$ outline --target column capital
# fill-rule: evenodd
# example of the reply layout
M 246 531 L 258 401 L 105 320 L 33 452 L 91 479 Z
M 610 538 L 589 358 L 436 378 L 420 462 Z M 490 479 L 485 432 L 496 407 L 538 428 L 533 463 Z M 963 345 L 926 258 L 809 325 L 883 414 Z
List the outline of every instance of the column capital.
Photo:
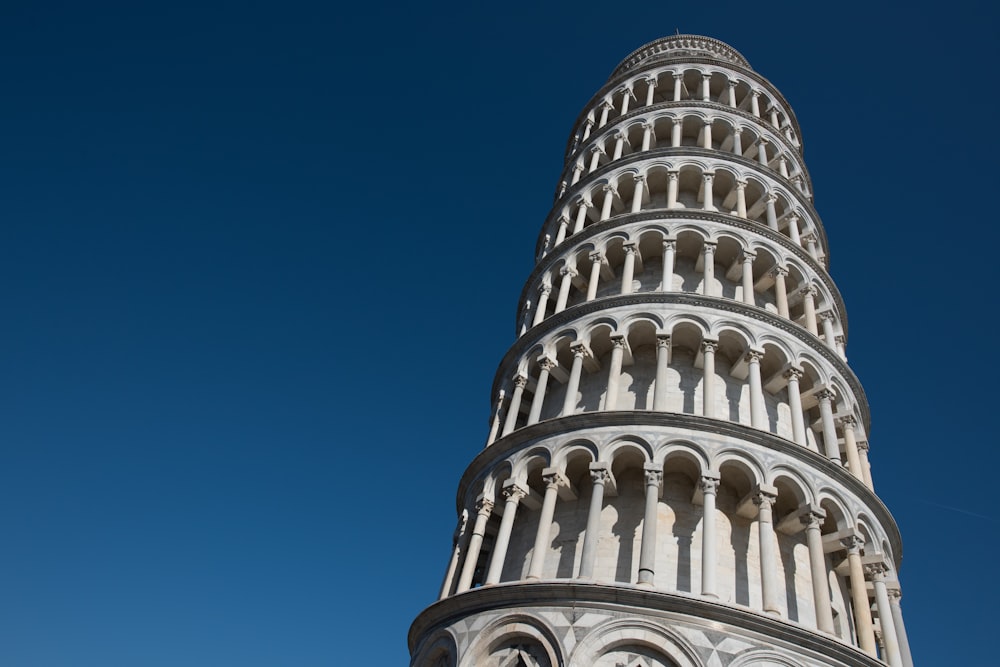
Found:
M 700 477 L 699 482 L 699 487 L 702 493 L 709 495 L 715 495 L 717 492 L 720 485 L 720 477 L 709 474 Z
M 733 127 L 733 133 L 736 134 L 742 134 L 742 133 L 744 129 L 742 126 L 737 125 Z
M 826 517 L 826 512 L 822 508 L 809 506 L 800 516 L 800 521 L 806 529 L 810 529 L 814 528 L 819 529 Z
M 609 184 L 602 185 L 602 191 L 610 194 L 613 196 L 618 196 L 617 189 L 613 185 Z
M 603 252 L 599 251 L 592 251 L 588 256 L 588 257 L 592 263 L 594 262 L 603 264 L 605 260 L 605 256 Z
M 884 561 L 876 560 L 873 562 L 869 562 L 864 564 L 865 573 L 874 581 L 879 582 L 885 582 L 889 567 Z M 881 555 L 876 558 L 881 558 Z
M 757 98 L 761 95 L 760 91 L 756 90 L 752 90 L 752 97 Z
M 896 585 L 887 586 L 887 593 L 891 604 L 899 605 L 902 596 L 900 588 Z
M 835 342 L 844 345 L 846 344 L 846 340 L 844 336 L 842 335 L 839 335 L 835 336 Z
M 777 489 L 773 487 L 758 485 L 754 491 L 751 499 L 754 505 L 760 508 L 764 507 L 771 508 L 777 500 Z
M 560 216 L 559 221 L 560 226 L 565 226 L 569 225 L 571 221 L 570 220 L 565 214 L 564 214 Z
M 564 276 L 568 275 L 574 277 L 578 275 L 578 273 L 574 267 L 566 266 L 560 267 L 560 275 Z
M 867 453 L 871 449 L 867 440 L 858 440 L 857 445 L 858 449 Z
M 804 296 L 815 296 L 819 293 L 817 288 L 814 284 L 810 283 L 801 288 L 800 293 Z
M 657 348 L 669 348 L 670 346 L 671 337 L 669 334 L 665 334 L 658 333 L 656 336 L 656 344 Z
M 648 121 L 644 121 L 641 126 L 644 130 L 648 130 L 650 131 L 654 130 L 654 124 Z
M 546 371 L 550 371 L 554 368 L 558 366 L 558 363 L 554 360 L 546 356 L 540 356 L 538 359 L 538 363 L 541 369 Z
M 864 544 L 863 538 L 859 535 L 851 535 L 842 539 L 841 543 L 845 548 L 849 554 L 856 555 L 860 555 L 860 551 Z
M 595 462 L 590 464 L 589 470 L 591 481 L 596 484 L 612 484 L 614 479 L 611 473 L 610 466 L 604 462 Z
M 823 320 L 830 320 L 831 322 L 835 321 L 835 315 L 832 310 L 827 310 L 817 314 L 818 319 Z
M 657 85 L 657 81 L 656 77 L 651 76 L 644 79 L 645 83 L 649 86 L 655 88 Z
M 674 181 L 678 180 L 679 176 L 679 172 L 677 171 L 672 170 L 667 172 L 667 176 L 669 181 Z
M 610 335 L 610 339 L 613 347 L 620 348 L 624 349 L 627 344 L 627 340 L 624 334 L 616 333 Z
M 539 286 L 538 291 L 543 294 L 546 295 L 550 294 L 552 288 L 550 284 L 546 283 L 543 283 Z
M 746 180 L 737 180 L 735 181 L 736 185 L 736 189 L 739 190 L 744 190 L 748 184 Z
M 626 255 L 636 254 L 638 250 L 637 244 L 634 242 L 628 242 L 623 244 L 623 250 Z
M 634 183 L 645 183 L 646 179 L 646 175 L 644 174 L 640 174 L 633 176 Z
M 764 355 L 764 351 L 755 349 L 748 349 L 744 357 L 745 360 L 750 363 L 759 363 L 763 359 Z
M 672 124 L 677 125 L 682 125 L 683 121 L 683 118 L 674 117 L 673 119 L 672 117 Z
M 707 126 L 711 125 L 713 124 L 715 119 L 711 117 L 710 117 L 703 119 L 703 124 Z
M 679 80 L 683 79 L 683 73 L 675 73 L 674 72 L 673 77 L 675 80 Z
M 586 358 L 590 356 L 590 350 L 584 342 L 580 341 L 575 342 L 570 344 L 570 349 L 574 356 L 575 357 Z
M 774 192 L 769 192 L 766 197 L 767 202 L 772 204 L 776 202 L 778 198 L 777 194 L 773 193 Z
M 547 489 L 553 488 L 558 489 L 559 487 L 567 485 L 567 481 L 564 475 L 557 468 L 545 468 L 542 473 L 542 479 L 545 484 Z
M 519 373 L 513 377 L 512 381 L 515 387 L 523 389 L 527 384 L 527 377 Z
M 765 146 L 769 144 L 770 143 L 767 138 L 762 136 L 758 139 L 758 143 L 763 146 Z
M 838 420 L 843 426 L 852 428 L 857 425 L 858 421 L 854 415 L 846 415 L 839 418 Z
M 719 344 L 718 340 L 710 339 L 702 339 L 702 343 L 701 347 L 704 352 L 710 352 L 714 353 L 718 348 Z
M 577 207 L 589 208 L 593 206 L 591 201 L 585 198 L 581 197 L 576 202 Z
M 494 507 L 494 502 L 490 499 L 481 496 L 476 500 L 475 507 L 477 514 L 487 516 L 491 515 Z
M 703 244 L 703 253 L 708 254 L 714 253 L 717 244 L 712 241 L 705 241 Z
M 646 464 L 644 468 L 644 477 L 646 486 L 659 486 L 662 482 L 662 470 L 659 468 L 650 464 Z
M 711 181 L 714 177 L 714 175 L 715 175 L 713 171 L 705 171 L 702 175 L 703 179 L 707 182 Z
M 784 267 L 776 265 L 770 271 L 771 277 L 776 278 L 780 275 L 781 276 L 787 276 L 789 273 L 788 269 Z
M 589 117 L 585 120 L 585 125 L 592 127 L 593 127 L 596 121 L 593 118 Z
M 664 250 L 676 250 L 676 241 L 673 239 L 664 239 L 662 242 L 662 246 Z
M 507 480 L 503 486 L 502 493 L 506 501 L 519 503 L 524 497 L 528 495 L 529 491 L 519 484 L 514 480 Z
M 835 394 L 831 389 L 827 388 L 823 388 L 815 392 L 815 397 L 820 401 L 826 400 L 831 401 L 835 398 Z
M 741 253 L 741 258 L 744 263 L 749 262 L 753 262 L 756 258 L 756 252 L 749 250 L 742 250 Z
M 790 380 L 794 378 L 796 381 L 800 380 L 804 375 L 804 371 L 800 368 L 795 366 L 791 366 L 782 373 L 783 377 Z

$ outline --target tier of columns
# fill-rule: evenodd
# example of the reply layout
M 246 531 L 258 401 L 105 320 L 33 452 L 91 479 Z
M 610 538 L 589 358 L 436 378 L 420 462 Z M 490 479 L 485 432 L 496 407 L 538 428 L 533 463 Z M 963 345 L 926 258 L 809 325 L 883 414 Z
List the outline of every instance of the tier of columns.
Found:
M 813 428 L 821 435 L 822 453 L 837 465 L 842 465 L 840 439 L 842 434 L 848 471 L 873 490 L 867 441 L 858 438 L 856 430 L 858 422 L 854 415 L 835 415 L 835 393 L 827 387 L 815 387 L 806 394 L 816 401 L 820 418 Z M 746 352 L 738 366 L 746 368 L 745 380 L 749 388 L 751 427 L 770 432 L 760 364 L 765 352 L 751 349 Z M 791 414 L 792 440 L 803 447 L 809 447 L 800 383 L 805 373 L 798 366 L 787 366 L 780 375 L 787 388 L 789 410 Z M 528 378 L 518 373 L 513 379 L 513 393 L 501 428 L 501 409 L 505 393 L 501 393 L 492 419 L 487 446 L 516 429 Z M 716 387 L 715 356 L 719 341 L 704 338 L 701 345 L 701 358 L 703 371 L 702 394 L 702 415 L 709 418 L 723 418 L 716 414 Z M 667 410 L 670 384 L 668 380 L 671 338 L 668 334 L 658 334 L 656 341 L 656 369 L 652 410 L 663 411 Z M 603 411 L 616 410 L 623 364 L 629 341 L 623 334 L 613 334 Z M 571 345 L 573 359 L 569 374 L 565 375 L 566 391 L 561 415 L 574 414 L 584 364 L 594 356 L 585 343 L 577 342 Z M 552 371 L 560 366 L 556 360 L 543 356 L 538 359 L 539 373 L 529 408 L 525 426 L 533 425 L 540 420 Z
M 885 574 L 890 570 L 881 555 L 862 557 L 863 538 L 855 531 L 829 536 L 835 539 L 832 549 L 820 530 L 826 515 L 823 509 L 807 504 L 783 518 L 779 527 L 787 534 L 803 530 L 809 556 L 812 590 L 817 630 L 835 635 L 827 558 L 827 552 L 845 550 L 857 645 L 866 653 L 878 657 L 868 584 L 870 578 L 880 625 L 884 659 L 890 667 L 913 667 L 899 605 L 900 593 L 897 585 L 890 589 Z M 780 617 L 779 592 L 779 569 L 773 507 L 779 491 L 770 485 L 758 485 L 740 504 L 740 515 L 756 519 L 760 572 L 761 609 L 768 615 Z M 700 477 L 694 501 L 702 506 L 701 595 L 718 599 L 717 571 L 716 498 L 720 484 L 719 474 L 711 472 Z M 648 464 L 644 468 L 645 495 L 637 585 L 653 587 L 657 549 L 658 502 L 662 492 L 662 469 Z M 453 555 L 441 593 L 442 600 L 452 592 L 459 593 L 471 589 L 487 523 L 494 510 L 494 502 L 481 497 L 477 502 L 473 531 L 468 541 L 463 565 L 456 584 L 454 578 L 462 556 L 461 533 L 457 533 Z M 606 488 L 616 485 L 609 464 L 602 462 L 589 464 L 592 488 L 581 555 L 578 579 L 593 579 Z M 542 577 L 557 500 L 570 485 L 559 469 L 547 468 L 541 473 L 545 488 L 526 580 L 536 580 Z M 494 585 L 500 581 L 518 508 L 531 494 L 529 489 L 512 479 L 502 486 L 504 508 L 483 585 Z
M 819 338 L 822 327 L 822 340 L 843 359 L 846 359 L 845 337 L 836 333 L 836 316 L 832 310 L 817 312 L 818 288 L 812 284 L 804 285 L 792 295 L 788 294 L 787 283 L 788 269 L 775 265 L 761 278 L 755 278 L 753 267 L 756 253 L 744 249 L 738 259 L 742 300 L 747 305 L 756 305 L 756 294 L 766 292 L 757 288 L 765 278 L 773 282 L 774 300 L 779 316 L 791 320 L 790 309 L 791 295 L 802 302 L 802 314 L 799 323 L 815 337 Z M 560 268 L 559 288 L 552 313 L 547 313 L 552 292 L 552 283 L 542 282 L 538 290 L 539 294 L 531 321 L 531 326 L 537 326 L 548 316 L 558 314 L 568 307 L 570 294 L 574 284 L 582 282 L 583 278 L 578 270 L 570 265 Z M 596 251 L 589 255 L 591 265 L 583 302 L 596 300 L 602 277 L 615 279 L 614 271 L 610 266 L 604 253 Z M 699 263 L 702 267 L 701 294 L 708 296 L 719 296 L 715 283 L 715 261 L 716 243 L 704 242 Z M 640 258 L 638 246 L 631 242 L 623 245 L 624 258 L 621 269 L 619 295 L 633 294 L 637 263 Z M 662 242 L 662 277 L 657 292 L 672 292 L 677 249 L 675 240 L 667 239 Z M 526 318 L 522 323 L 521 335 L 528 330 Z

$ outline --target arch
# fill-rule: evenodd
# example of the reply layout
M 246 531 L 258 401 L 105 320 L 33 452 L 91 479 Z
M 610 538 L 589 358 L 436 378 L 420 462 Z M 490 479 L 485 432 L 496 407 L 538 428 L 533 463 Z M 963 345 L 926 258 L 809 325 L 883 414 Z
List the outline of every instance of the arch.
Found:
M 415 654 L 411 664 L 415 666 L 440 667 L 456 667 L 458 651 L 456 640 L 448 628 L 442 628 L 430 635 L 419 650 Z
M 570 658 L 569 667 L 591 667 L 603 655 L 619 647 L 637 645 L 652 649 L 680 667 L 703 667 L 704 663 L 700 659 L 694 647 L 680 634 L 652 622 L 636 619 L 609 620 L 597 626 L 575 647 Z
M 556 634 L 544 620 L 525 613 L 516 613 L 503 616 L 491 622 L 479 632 L 462 663 L 462 667 L 477 667 L 490 664 L 488 660 L 490 655 L 507 644 L 520 639 L 526 639 L 538 645 L 544 652 L 544 656 L 548 659 L 550 667 L 564 664 L 561 652 L 561 645 Z
M 803 667 L 803 663 L 791 659 L 771 650 L 763 649 L 765 650 L 752 650 L 741 655 L 731 663 L 730 667 Z

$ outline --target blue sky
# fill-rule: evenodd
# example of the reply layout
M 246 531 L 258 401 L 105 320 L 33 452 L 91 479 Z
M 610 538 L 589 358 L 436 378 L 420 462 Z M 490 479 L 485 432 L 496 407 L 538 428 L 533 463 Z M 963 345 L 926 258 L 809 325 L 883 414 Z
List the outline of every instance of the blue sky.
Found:
M 903 608 L 917 663 L 989 665 L 998 586 L 992 572 L 1000 542 L 993 477 L 1000 461 L 994 352 L 997 153 L 997 15 L 991 5 L 961 0 L 950 3 L 743 3 L 359 4 L 345 10 L 317 3 L 25 3 L 0 6 L 0 213 L 0 528 L 0 664 L 16 667 L 193 667 L 407 663 L 406 632 L 413 617 L 435 598 L 449 554 L 458 477 L 486 439 L 490 388 L 496 365 L 513 339 L 516 301 L 553 195 L 571 122 L 618 62 L 639 45 L 678 29 L 728 41 L 781 90 L 798 115 L 818 206 L 830 239 L 833 276 L 845 296 L 851 324 L 848 355 L 872 402 L 872 459 L 877 490 L 894 513 L 904 535 Z

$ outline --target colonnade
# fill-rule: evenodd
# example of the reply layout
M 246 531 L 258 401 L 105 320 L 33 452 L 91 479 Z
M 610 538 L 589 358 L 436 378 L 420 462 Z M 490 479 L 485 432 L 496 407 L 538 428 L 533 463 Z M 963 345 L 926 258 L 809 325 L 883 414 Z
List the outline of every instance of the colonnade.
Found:
M 765 133 L 757 133 L 725 117 L 696 114 L 684 116 L 666 114 L 658 117 L 638 118 L 626 125 L 594 139 L 576 159 L 562 181 L 558 196 L 562 196 L 567 188 L 579 182 L 582 177 L 618 160 L 660 148 L 694 147 L 718 151 L 752 160 L 792 185 L 807 198 L 811 198 L 799 158 L 782 147 L 781 143 Z
M 594 130 L 626 115 L 632 110 L 664 103 L 688 101 L 716 103 L 735 110 L 746 112 L 780 132 L 788 142 L 797 147 L 799 143 L 789 116 L 770 95 L 755 82 L 743 79 L 733 72 L 684 68 L 652 71 L 624 82 L 598 100 L 595 106 L 588 110 L 582 126 L 576 134 L 571 151 L 587 140 Z
M 760 611 L 774 617 L 784 617 L 781 596 L 783 567 L 778 558 L 779 533 L 793 539 L 802 532 L 808 555 L 810 583 L 816 630 L 852 642 L 871 656 L 881 656 L 890 667 L 913 667 L 899 605 L 901 595 L 898 582 L 890 577 L 891 567 L 886 557 L 865 541 L 861 527 L 831 523 L 824 507 L 793 499 L 796 504 L 788 510 L 789 490 L 766 484 L 756 484 L 739 504 L 738 514 L 756 524 Z M 542 494 L 517 479 L 506 479 L 501 488 L 503 510 L 489 554 L 483 554 L 484 537 L 497 505 L 483 495 L 476 500 L 474 527 L 467 541 L 456 538 L 452 562 L 441 593 L 442 599 L 480 585 L 488 586 L 500 583 L 508 560 L 511 536 L 523 512 L 538 511 L 532 548 L 521 572 L 524 580 L 542 580 L 546 558 L 552 558 L 550 539 L 556 508 L 561 496 L 573 502 L 578 498 L 563 470 L 548 467 L 541 470 Z M 719 557 L 716 498 L 722 481 L 719 471 L 703 471 L 697 479 L 692 505 L 700 505 L 701 544 L 700 596 L 719 599 L 718 567 Z M 641 468 L 644 498 L 639 556 L 634 583 L 655 589 L 657 553 L 664 540 L 657 536 L 658 513 L 663 493 L 664 467 L 648 463 Z M 575 579 L 594 579 L 607 490 L 617 495 L 617 482 L 610 462 L 589 463 L 590 495 L 580 557 Z M 830 582 L 831 571 L 848 584 L 853 630 L 845 636 L 834 621 Z M 779 494 L 786 499 L 783 515 L 775 517 Z M 878 626 L 873 622 L 872 608 L 877 614 Z M 477 570 L 486 574 L 476 577 Z
M 569 307 L 604 297 L 650 291 L 662 292 L 685 291 L 683 280 L 679 291 L 675 286 L 675 276 L 683 276 L 678 271 L 678 261 L 686 256 L 701 273 L 700 294 L 707 296 L 723 296 L 719 287 L 726 281 L 739 286 L 738 299 L 747 305 L 765 307 L 772 304 L 779 316 L 799 324 L 837 353 L 842 359 L 846 359 L 845 339 L 839 316 L 828 298 L 817 285 L 798 274 L 798 284 L 789 285 L 789 268 L 775 263 L 756 267 L 757 251 L 740 248 L 729 248 L 730 261 L 727 266 L 717 265 L 718 241 L 693 237 L 688 245 L 692 256 L 679 252 L 677 238 L 665 238 L 661 241 L 659 257 L 650 258 L 647 250 L 645 263 L 640 243 L 615 239 L 613 246 L 585 254 L 590 267 L 581 266 L 582 258 L 568 255 L 571 259 L 560 263 L 559 268 L 541 276 L 537 299 L 532 307 L 527 302 L 521 320 L 519 335 Z M 558 286 L 553 300 L 553 288 L 556 281 Z M 735 288 L 731 297 L 738 298 Z M 658 275 L 650 275 L 658 267 Z M 646 280 L 636 280 L 645 274 Z

